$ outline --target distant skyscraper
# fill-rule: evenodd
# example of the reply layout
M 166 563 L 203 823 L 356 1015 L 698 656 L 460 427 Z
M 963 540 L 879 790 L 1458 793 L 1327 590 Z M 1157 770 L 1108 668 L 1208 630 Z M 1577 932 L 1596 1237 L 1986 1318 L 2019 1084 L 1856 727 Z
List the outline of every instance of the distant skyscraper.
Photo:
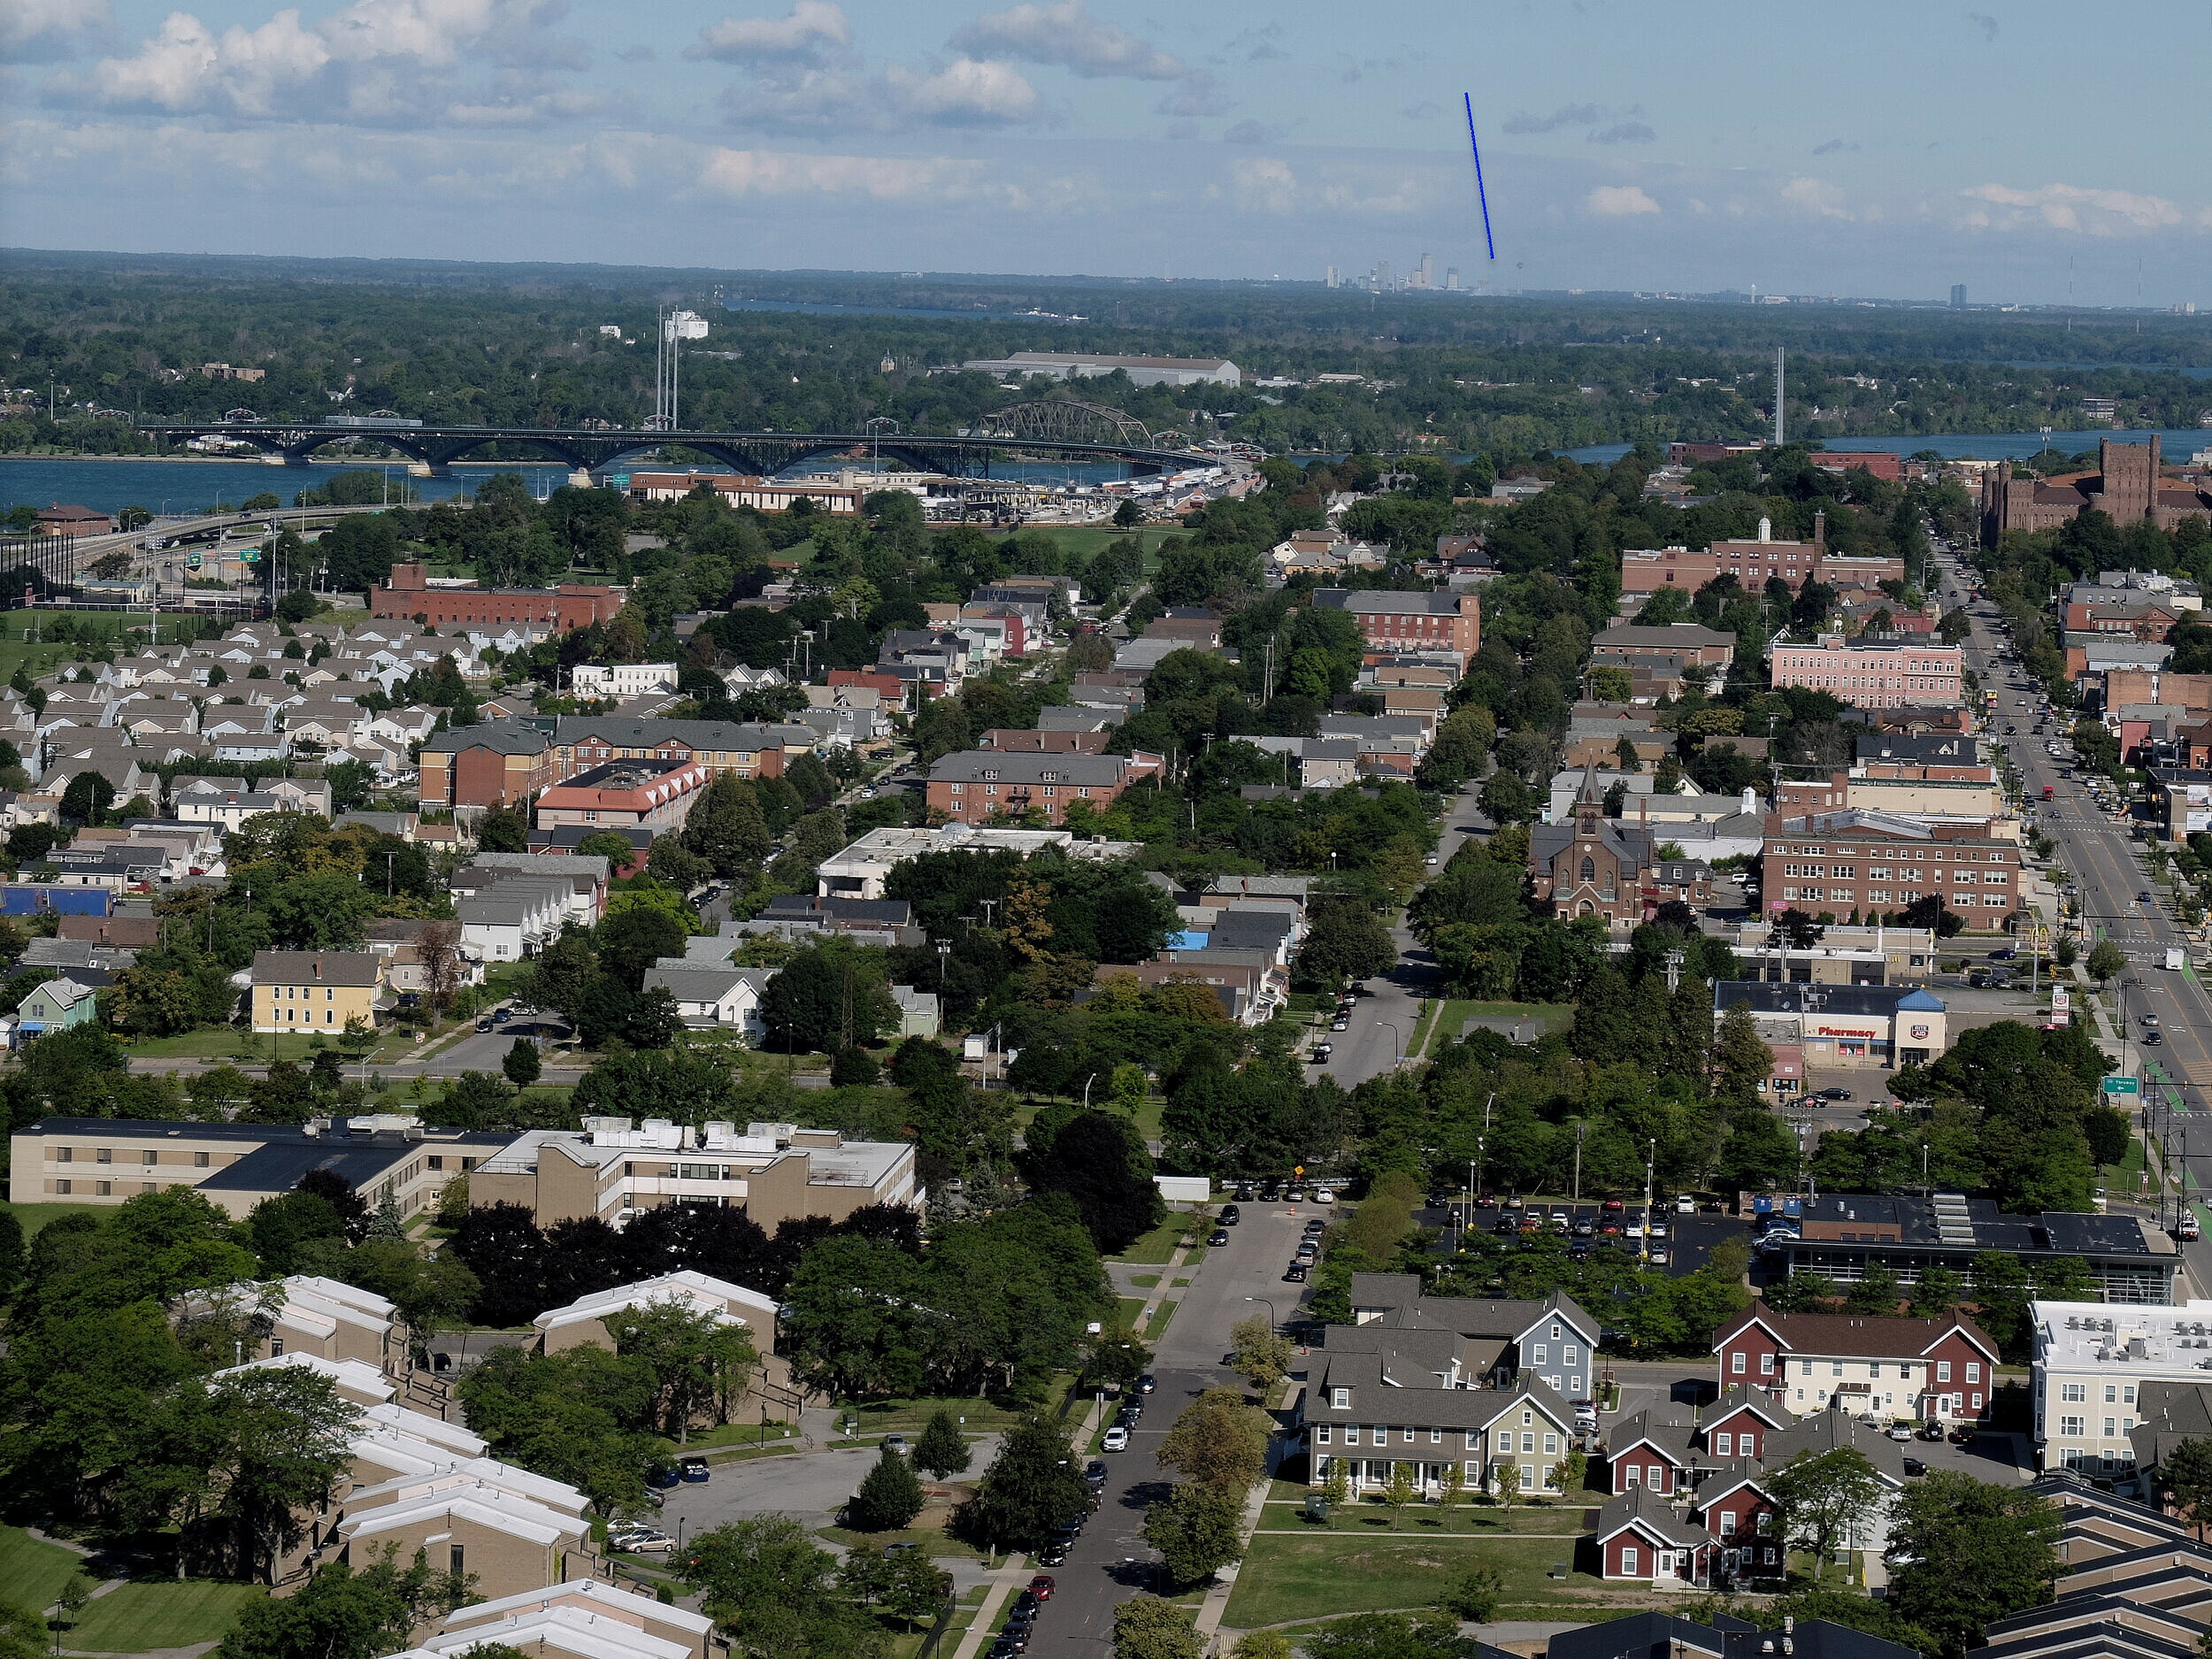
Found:
M 1432 255 L 1425 251 L 1421 255 L 1411 286 L 1422 289 L 1430 289 L 1436 287 Z
M 1339 268 L 1333 265 L 1325 266 L 1325 284 L 1329 288 L 1333 289 L 1341 286 L 1341 279 Z
M 1950 304 L 1953 309 L 1965 309 L 1967 305 L 1967 289 L 1965 284 L 1954 284 L 1950 290 Z
M 1460 274 L 1456 267 L 1448 267 L 1446 273 L 1444 286 L 1447 291 L 1458 291 L 1461 286 Z
M 1390 266 L 1387 261 L 1379 261 L 1375 267 L 1375 286 L 1379 290 L 1387 291 L 1391 286 Z

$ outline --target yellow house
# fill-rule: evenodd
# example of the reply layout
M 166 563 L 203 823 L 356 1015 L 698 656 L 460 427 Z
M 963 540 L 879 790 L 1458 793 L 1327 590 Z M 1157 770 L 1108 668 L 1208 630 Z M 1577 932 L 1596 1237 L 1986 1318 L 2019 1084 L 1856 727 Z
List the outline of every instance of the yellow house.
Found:
M 263 950 L 256 952 L 252 966 L 252 1022 L 255 1032 L 295 1032 L 311 1028 L 335 1035 L 353 1018 L 373 1027 L 381 959 L 369 951 L 301 952 Z

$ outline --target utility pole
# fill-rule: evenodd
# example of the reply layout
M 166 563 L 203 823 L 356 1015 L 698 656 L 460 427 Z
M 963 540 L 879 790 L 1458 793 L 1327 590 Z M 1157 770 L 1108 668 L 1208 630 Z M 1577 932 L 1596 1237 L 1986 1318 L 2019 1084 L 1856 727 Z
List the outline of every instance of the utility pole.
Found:
M 1650 1252 L 1650 1230 L 1655 1168 L 1655 1136 L 1647 1141 L 1647 1179 L 1643 1218 L 1640 1230 L 1640 1257 L 1648 1262 Z
M 1785 349 L 1778 345 L 1775 354 L 1775 376 L 1773 422 L 1773 444 L 1778 449 L 1785 442 Z

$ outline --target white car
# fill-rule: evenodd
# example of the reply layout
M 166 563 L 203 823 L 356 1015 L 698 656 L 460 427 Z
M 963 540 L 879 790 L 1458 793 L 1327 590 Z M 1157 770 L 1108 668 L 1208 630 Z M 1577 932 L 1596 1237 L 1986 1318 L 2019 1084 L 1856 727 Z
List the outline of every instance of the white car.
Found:
M 1678 1196 L 1675 1202 L 1675 1209 L 1678 1214 L 1686 1215 L 1692 1215 L 1695 1213 L 1695 1200 L 1693 1194 L 1685 1194 Z
M 665 1534 L 650 1528 L 611 1528 L 608 1536 L 609 1546 L 619 1551 L 634 1554 L 658 1554 L 670 1552 L 673 1547 L 673 1540 Z
M 1101 1446 L 1103 1451 L 1112 1453 L 1125 1451 L 1129 1445 L 1129 1433 L 1125 1428 L 1117 1425 L 1108 1428 L 1102 1438 Z
M 1317 1188 L 1310 1194 L 1310 1202 L 1317 1204 L 1332 1204 L 1335 1202 L 1335 1195 L 1333 1190 L 1326 1188 Z

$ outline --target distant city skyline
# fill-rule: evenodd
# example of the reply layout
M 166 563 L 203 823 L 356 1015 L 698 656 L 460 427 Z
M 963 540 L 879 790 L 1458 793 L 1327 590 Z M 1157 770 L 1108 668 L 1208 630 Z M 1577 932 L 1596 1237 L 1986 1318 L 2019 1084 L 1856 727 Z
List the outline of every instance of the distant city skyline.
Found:
M 1350 17 L 1316 0 L 1226 0 L 1176 13 L 1120 0 L 916 0 L 564 5 L 561 0 L 0 0 L 0 83 L 12 95 L 0 179 L 0 242 L 27 247 L 691 266 L 1327 280 L 1364 285 L 1380 264 L 1476 289 L 1738 290 L 1986 303 L 2212 306 L 2212 196 L 2179 112 L 2197 106 L 2212 12 L 2121 4 L 2090 15 L 2052 0 L 1931 9 L 1886 1 L 1801 15 L 1728 0 L 1671 12 L 1597 0 L 1562 7 L 1385 5 Z M 1486 260 L 1459 98 L 1472 94 L 1499 254 Z

